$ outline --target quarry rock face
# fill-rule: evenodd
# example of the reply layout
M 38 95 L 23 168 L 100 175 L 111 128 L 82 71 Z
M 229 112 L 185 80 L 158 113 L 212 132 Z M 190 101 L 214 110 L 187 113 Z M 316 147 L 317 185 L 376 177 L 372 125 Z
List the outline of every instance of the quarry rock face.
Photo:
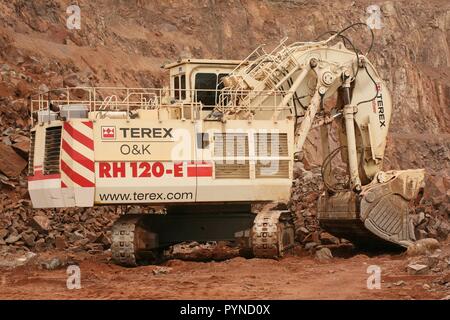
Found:
M 12 0 L 0 3 L 0 130 L 2 137 L 0 144 L 0 244 L 39 250 L 47 248 L 84 248 L 90 244 L 90 251 L 108 247 L 108 229 L 118 214 L 114 208 L 42 210 L 41 215 L 48 219 L 46 232 L 31 223 L 37 212 L 31 208 L 26 186 L 26 157 L 30 147 L 27 138 L 31 125 L 27 98 L 33 93 L 57 87 L 82 85 L 146 87 L 160 87 L 167 84 L 168 76 L 160 67 L 163 63 L 176 60 L 181 57 L 243 59 L 261 43 L 272 49 L 284 37 L 289 36 L 288 42 L 311 41 L 328 30 L 338 30 L 355 22 L 365 22 L 368 17 L 366 10 L 372 1 L 331 2 L 323 0 L 299 1 L 155 1 L 78 1 L 82 15 L 81 29 L 69 30 L 66 25 L 66 3 L 58 0 L 43 1 Z M 374 29 L 375 41 L 368 57 L 378 70 L 392 94 L 393 111 L 384 164 L 385 169 L 425 168 L 427 172 L 425 199 L 428 203 L 417 211 L 418 218 L 423 213 L 417 238 L 446 237 L 449 230 L 448 221 L 450 193 L 450 55 L 450 2 L 443 0 L 402 1 L 384 1 L 380 4 L 382 29 Z M 297 240 L 304 244 L 337 243 L 343 240 L 322 234 L 315 217 L 317 200 L 323 188 L 320 171 L 322 159 L 317 132 L 312 132 L 305 145 L 303 162 L 296 169 L 290 208 L 296 215 Z M 349 34 L 356 46 L 365 53 L 370 44 L 370 33 L 360 28 Z M 444 217 L 447 221 L 435 223 L 435 216 Z

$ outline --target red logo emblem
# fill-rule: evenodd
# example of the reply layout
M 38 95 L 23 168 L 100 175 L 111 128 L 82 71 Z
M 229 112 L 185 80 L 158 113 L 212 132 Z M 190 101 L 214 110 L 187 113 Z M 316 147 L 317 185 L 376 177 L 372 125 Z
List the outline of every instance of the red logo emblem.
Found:
M 101 135 L 102 139 L 115 139 L 116 137 L 115 132 L 115 126 L 102 126 L 101 130 Z

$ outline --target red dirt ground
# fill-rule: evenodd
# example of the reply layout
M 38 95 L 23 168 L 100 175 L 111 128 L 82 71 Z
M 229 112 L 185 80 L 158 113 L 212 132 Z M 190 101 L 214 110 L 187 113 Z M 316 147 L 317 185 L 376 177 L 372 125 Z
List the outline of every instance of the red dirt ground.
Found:
M 66 286 L 66 267 L 51 271 L 42 269 L 35 263 L 9 270 L 3 270 L 0 276 L 0 299 L 442 299 L 450 294 L 450 288 L 435 282 L 442 274 L 435 274 L 416 276 L 408 275 L 406 271 L 407 259 L 404 255 L 379 255 L 374 257 L 358 254 L 348 258 L 335 258 L 325 261 L 320 261 L 310 256 L 292 256 L 279 260 L 247 259 L 239 257 L 219 262 L 200 262 L 173 260 L 165 262 L 162 266 L 171 268 L 167 274 L 156 274 L 152 272 L 159 267 L 154 265 L 132 268 L 125 268 L 112 264 L 106 255 L 87 256 L 79 254 L 74 257 L 81 269 L 81 289 L 68 290 Z M 367 289 L 367 268 L 371 265 L 381 266 L 381 289 Z M 65 255 L 61 252 L 45 253 L 46 256 Z M 442 251 L 450 252 L 450 245 L 446 244 Z

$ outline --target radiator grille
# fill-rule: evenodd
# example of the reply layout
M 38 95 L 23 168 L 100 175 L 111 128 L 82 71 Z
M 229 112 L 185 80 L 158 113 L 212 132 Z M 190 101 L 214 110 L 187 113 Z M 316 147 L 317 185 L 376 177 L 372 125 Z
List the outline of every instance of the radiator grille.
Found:
M 289 178 L 289 160 L 282 160 L 275 159 L 271 160 L 265 161 L 258 160 L 256 163 L 256 178 Z
M 255 151 L 257 156 L 288 156 L 288 148 L 287 133 L 255 133 Z
M 233 179 L 231 178 L 250 179 L 250 169 L 248 161 L 233 161 L 232 163 L 228 163 L 224 161 L 215 161 L 215 178 L 218 179 L 228 179 L 226 178 Z
M 248 137 L 247 133 L 214 133 L 214 155 L 217 157 L 238 157 L 236 156 L 244 157 L 248 156 L 249 152 L 248 147 Z
M 61 132 L 62 127 L 51 127 L 46 129 L 45 142 L 45 150 L 44 165 L 43 167 L 45 175 L 59 173 L 60 171 L 59 167 L 60 161 Z
M 34 158 L 35 140 L 36 132 L 34 131 L 33 130 L 30 134 L 30 145 L 28 163 L 28 175 L 30 176 L 34 175 Z

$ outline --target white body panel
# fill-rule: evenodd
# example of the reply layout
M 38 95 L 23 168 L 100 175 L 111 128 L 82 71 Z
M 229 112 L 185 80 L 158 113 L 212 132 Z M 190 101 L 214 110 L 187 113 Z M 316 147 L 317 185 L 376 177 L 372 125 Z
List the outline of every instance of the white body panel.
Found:
M 231 119 L 228 123 L 195 121 L 142 119 L 105 119 L 90 121 L 85 119 L 41 125 L 36 127 L 35 163 L 45 167 L 46 152 L 38 152 L 38 148 L 45 149 L 45 136 L 48 129 L 61 127 L 59 174 L 43 175 L 42 181 L 37 174 L 30 176 L 29 187 L 33 204 L 35 208 L 54 207 L 89 207 L 98 204 L 144 204 L 234 202 L 285 201 L 289 199 L 292 174 L 292 161 L 293 121 L 284 121 L 256 120 L 252 122 Z M 255 134 L 283 135 L 283 155 L 270 155 L 258 154 L 255 138 Z M 217 134 L 233 135 L 238 134 L 245 140 L 244 144 L 234 140 L 229 145 L 217 138 Z M 234 177 L 233 166 L 230 170 L 227 166 L 230 162 L 239 164 L 244 173 L 243 177 Z M 240 148 L 238 155 L 214 154 L 221 151 L 220 147 L 229 148 Z M 196 138 L 199 133 L 207 133 L 207 147 L 201 149 Z M 283 162 L 283 176 L 278 178 L 278 160 Z M 265 160 L 263 169 L 256 169 L 259 160 Z M 268 177 L 262 176 L 265 171 Z

